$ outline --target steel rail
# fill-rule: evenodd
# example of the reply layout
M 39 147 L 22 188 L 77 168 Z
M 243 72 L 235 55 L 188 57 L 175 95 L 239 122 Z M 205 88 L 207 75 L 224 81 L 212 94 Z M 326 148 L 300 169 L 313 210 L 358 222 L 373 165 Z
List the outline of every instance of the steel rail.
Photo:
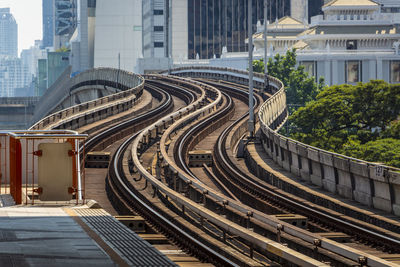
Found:
M 124 191 L 123 194 L 129 194 L 130 202 L 134 201 L 135 205 L 139 205 L 151 213 L 152 222 L 156 216 L 163 227 L 169 226 L 168 227 L 173 230 L 168 232 L 180 235 L 193 244 L 199 249 L 205 252 L 212 257 L 212 261 L 218 263 L 222 263 L 226 266 L 239 266 L 225 257 L 211 249 L 187 233 L 160 213 L 156 211 L 135 194 L 131 188 L 130 188 L 128 180 L 122 170 L 122 162 L 124 154 L 129 145 L 132 141 L 139 133 L 139 131 L 122 143 L 113 156 L 109 170 L 109 178 L 113 178 L 113 182 L 118 182 L 117 187 L 121 188 L 122 187 Z M 167 101 L 161 106 L 151 112 L 153 115 L 160 111 L 171 101 L 171 96 L 167 94 L 169 96 Z M 113 127 L 97 136 L 108 136 L 121 127 Z M 185 91 L 186 95 L 191 95 L 190 101 L 194 101 L 195 97 L 193 93 Z M 135 120 L 143 120 L 148 114 L 143 115 L 135 118 Z M 157 90 L 165 92 L 162 88 Z
M 157 108 L 128 120 L 109 128 L 96 135 L 91 138 L 85 143 L 86 151 L 87 152 L 88 152 L 96 145 L 97 145 L 100 140 L 104 139 L 105 136 L 109 136 L 118 131 L 127 127 L 145 119 L 150 118 L 156 114 L 161 112 L 166 109 L 172 104 L 172 99 L 171 95 L 166 92 L 165 90 L 161 89 L 153 89 L 162 95 L 165 99 L 165 101 L 159 106 Z
M 112 163 L 113 169 L 112 171 L 116 173 L 109 175 L 116 177 L 119 186 L 123 188 L 126 194 L 128 194 L 130 199 L 129 201 L 133 202 L 149 212 L 152 215 L 147 215 L 148 218 L 151 217 L 151 221 L 158 221 L 158 225 L 164 229 L 168 229 L 167 232 L 176 236 L 183 236 L 184 239 L 187 240 L 199 250 L 206 254 L 210 257 L 211 261 L 217 263 L 221 264 L 221 263 L 225 266 L 239 266 L 224 256 L 205 245 L 198 240 L 187 233 L 181 228 L 167 218 L 144 201 L 133 192 L 130 187 L 126 178 L 123 173 L 120 172 L 124 153 L 127 148 L 132 141 L 138 136 L 140 132 L 139 132 L 134 135 L 126 140 L 118 149 L 113 158 Z M 197 253 L 193 250 L 192 248 L 192 253 Z
M 220 117 L 224 114 L 230 111 L 234 106 L 233 102 L 231 97 L 223 93 L 223 94 L 228 101 L 228 102 L 225 107 L 204 120 L 190 128 L 179 141 L 177 157 L 178 157 L 178 163 L 183 169 L 183 170 L 193 178 L 200 182 L 201 182 L 192 172 L 186 163 L 185 157 L 186 157 L 185 153 L 184 151 L 187 146 L 187 144 L 193 136 L 197 133 L 208 124 L 212 123 L 214 121 Z
M 340 251 L 339 255 L 344 255 L 344 256 L 357 261 L 360 255 L 357 254 L 359 251 L 349 248 L 341 249 L 339 244 L 332 244 L 333 241 L 326 239 L 325 242 L 322 242 L 322 246 L 324 246 L 328 249 L 334 248 L 338 248 Z M 390 237 L 385 236 L 370 230 L 366 229 L 368 231 L 364 231 L 364 233 L 373 234 L 380 240 L 391 242 L 393 241 L 396 243 L 392 243 L 392 248 L 400 247 L 398 244 L 399 241 Z M 362 257 L 369 257 L 369 264 L 377 264 L 373 266 L 385 266 L 385 264 L 391 264 L 388 262 L 380 259 L 371 255 L 366 255 L 363 253 Z M 272 95 L 270 99 L 272 99 L 276 97 L 283 91 L 283 87 L 282 83 L 273 81 L 272 85 L 280 84 L 280 89 Z M 302 239 L 311 243 L 313 243 L 315 238 L 308 237 L 302 233 L 299 232 L 298 236 Z M 181 69 L 176 72 L 180 73 L 186 73 L 194 70 Z M 291 225 L 290 224 L 288 229 L 288 227 L 285 228 L 289 234 L 294 235 L 289 232 L 293 232 L 290 229 Z M 362 230 L 362 232 L 363 227 L 358 226 L 352 229 Z M 351 223 L 345 221 L 347 226 L 351 225 Z M 258 217 L 256 213 L 252 216 L 255 218 Z M 276 227 L 276 223 L 273 223 L 272 226 Z M 210 72 L 217 72 L 217 70 L 213 70 Z M 239 75 L 241 76 L 246 75 L 241 73 Z M 320 212 L 320 214 L 325 215 L 324 213 Z M 292 203 L 298 204 L 296 201 Z M 202 70 L 196 70 L 200 72 Z M 206 69 L 205 72 L 209 72 Z M 260 121 L 262 121 L 261 118 L 260 116 Z M 336 217 L 330 216 L 332 218 Z M 267 100 L 263 105 L 267 102 Z
M 191 184 L 201 190 L 206 191 L 215 198 L 220 201 L 225 201 L 229 202 L 229 205 L 245 213 L 249 211 L 253 211 L 253 218 L 257 219 L 276 228 L 280 224 L 284 224 L 284 232 L 296 237 L 300 238 L 314 245 L 315 240 L 317 239 L 321 241 L 321 247 L 333 251 L 339 255 L 357 261 L 362 257 L 367 258 L 369 261 L 370 266 L 390 266 L 391 263 L 374 256 L 346 246 L 343 249 L 343 245 L 331 240 L 315 235 L 286 223 L 279 221 L 271 216 L 267 216 L 260 212 L 240 203 L 236 203 L 232 200 L 227 201 L 226 196 L 222 197 L 216 192 L 193 179 L 180 172 L 182 170 L 174 169 L 172 162 L 169 162 L 165 152 L 161 147 L 161 151 L 170 168 L 178 172 L 179 177 L 185 181 L 191 180 Z
M 235 175 L 242 183 L 248 181 L 249 188 L 256 189 L 264 191 L 263 194 L 267 199 L 276 198 L 279 204 L 287 203 L 285 206 L 292 209 L 296 207 L 295 211 L 298 212 L 298 209 L 308 211 L 299 213 L 311 217 L 310 214 L 313 214 L 312 218 L 319 221 L 323 218 L 327 221 L 332 221 L 335 226 L 342 225 L 341 230 L 344 232 L 355 232 L 362 233 L 374 236 L 376 243 L 383 242 L 392 242 L 391 248 L 400 247 L 400 241 L 374 232 L 364 228 L 339 219 L 292 200 L 262 186 L 260 182 L 254 180 L 231 162 L 228 156 L 224 153 L 226 145 L 226 140 L 229 132 L 236 125 L 246 118 L 247 114 L 244 114 L 243 116 L 231 124 L 218 138 L 215 152 L 220 154 L 220 158 L 223 162 L 223 169 L 229 170 L 230 176 Z M 343 245 L 336 242 L 320 236 L 312 234 L 307 238 L 303 238 L 305 233 L 300 233 L 298 228 L 286 223 L 282 231 L 294 236 L 298 237 L 312 244 L 314 244 L 316 238 L 321 240 L 321 247 L 353 260 L 358 261 L 360 257 L 368 257 L 369 266 L 390 266 L 391 263 L 383 260 L 370 254 L 359 251 L 351 248 Z M 256 219 L 260 219 L 258 215 L 259 211 L 254 211 L 253 217 Z M 259 220 L 267 223 L 269 223 L 263 219 Z
M 243 239 L 264 251 L 274 254 L 291 262 L 305 266 L 325 266 L 325 264 L 303 255 L 276 242 L 259 235 L 245 228 L 235 224 L 223 217 L 213 212 L 205 210 L 203 206 L 178 194 L 149 173 L 140 162 L 137 153 L 139 146 L 139 142 L 146 141 L 146 133 L 157 127 L 157 123 L 148 127 L 133 141 L 131 153 L 133 161 L 140 174 L 152 184 L 158 190 L 166 194 L 169 198 L 178 203 L 197 213 L 216 225 L 235 235 L 242 237 Z M 218 91 L 218 98 L 208 105 L 193 112 L 188 116 L 177 121 L 170 127 L 165 132 L 161 139 L 161 143 L 165 142 L 167 136 L 180 125 L 185 123 L 186 120 L 196 116 L 205 111 L 213 108 L 219 100 L 222 94 Z M 178 173 L 179 177 L 185 181 L 190 183 L 201 190 L 206 190 L 215 196 L 216 195 L 221 198 L 230 203 L 236 203 L 232 200 L 228 201 L 226 197 L 209 189 L 196 181 L 185 173 Z M 165 148 L 161 145 L 160 149 L 171 170 L 178 171 L 171 160 L 167 157 Z M 194 80 L 190 82 L 196 83 Z M 168 117 L 163 118 L 168 120 Z

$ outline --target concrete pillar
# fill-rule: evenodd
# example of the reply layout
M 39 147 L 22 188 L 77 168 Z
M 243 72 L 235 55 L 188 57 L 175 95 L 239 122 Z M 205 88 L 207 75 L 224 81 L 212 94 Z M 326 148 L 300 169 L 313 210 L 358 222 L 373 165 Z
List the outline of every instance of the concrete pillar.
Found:
M 382 59 L 378 59 L 377 62 L 377 77 L 375 78 L 379 79 L 383 79 L 383 68 Z
M 327 85 L 332 85 L 331 68 L 331 62 L 330 60 L 326 60 L 325 63 L 325 81 Z
M 339 70 L 338 67 L 338 62 L 337 60 L 333 60 L 332 63 L 331 73 L 330 71 L 331 75 L 332 73 L 331 81 L 330 85 L 335 84 L 337 84 L 339 80 L 339 71 L 343 71 L 344 70 Z

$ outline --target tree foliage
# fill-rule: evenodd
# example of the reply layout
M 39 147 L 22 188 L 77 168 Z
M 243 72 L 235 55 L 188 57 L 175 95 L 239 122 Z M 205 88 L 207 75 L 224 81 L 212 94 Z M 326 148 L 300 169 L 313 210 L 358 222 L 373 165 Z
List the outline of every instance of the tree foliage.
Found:
M 400 158 L 392 156 L 399 152 L 400 132 L 400 122 L 396 121 L 400 113 L 400 85 L 391 85 L 383 81 L 371 81 L 367 83 L 360 83 L 356 85 L 337 85 L 329 87 L 317 95 L 316 100 L 297 110 L 290 118 L 291 123 L 295 125 L 296 129 L 292 134 L 293 138 L 317 147 L 376 162 L 381 162 L 400 167 Z
M 269 58 L 267 66 L 268 68 L 268 74 L 281 80 L 286 87 L 287 103 L 302 106 L 316 97 L 319 92 L 323 90 L 324 86 L 324 81 L 322 77 L 317 84 L 315 81 L 315 77 L 310 77 L 308 73 L 305 71 L 304 66 L 300 65 L 296 68 L 296 54 L 294 49 L 287 51 L 286 55 L 282 56 L 280 54 L 276 54 L 274 58 Z M 256 60 L 252 62 L 254 71 L 263 73 L 265 65 L 263 60 Z

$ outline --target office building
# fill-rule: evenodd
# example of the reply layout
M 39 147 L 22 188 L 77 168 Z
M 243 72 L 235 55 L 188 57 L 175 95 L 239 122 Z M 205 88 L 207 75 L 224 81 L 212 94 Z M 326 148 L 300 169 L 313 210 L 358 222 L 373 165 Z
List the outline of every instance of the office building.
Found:
M 42 12 L 43 36 L 41 48 L 51 47 L 53 46 L 54 38 L 54 0 L 42 0 Z
M 137 59 L 142 57 L 142 9 L 141 0 L 97 0 L 96 9 L 95 37 L 94 46 L 94 67 L 110 67 L 119 68 L 130 71 L 134 71 Z
M 35 40 L 35 44 L 28 49 L 23 49 L 21 53 L 21 56 L 22 64 L 27 67 L 27 70 L 30 77 L 37 77 L 38 73 L 38 63 L 37 63 L 39 59 L 42 59 L 47 57 L 47 51 L 42 49 L 41 48 L 41 43 L 43 43 L 39 40 Z
M 12 97 L 16 95 L 16 88 L 24 88 L 30 84 L 31 80 L 29 76 L 27 67 L 23 65 L 21 59 L 8 57 L 6 58 L 0 59 L 0 97 Z
M 93 68 L 94 64 L 94 50 L 95 34 L 96 12 L 96 0 L 78 0 L 77 3 L 77 26 L 74 31 L 69 41 L 71 52 L 70 59 L 70 63 L 72 67 L 72 74 L 74 75 L 80 72 Z M 118 39 L 113 41 L 118 42 Z
M 143 58 L 155 58 L 170 57 L 176 60 L 199 59 L 208 59 L 221 56 L 223 49 L 229 52 L 246 52 L 248 48 L 245 41 L 248 36 L 248 24 L 247 20 L 248 10 L 248 0 L 222 0 L 218 1 L 196 0 L 178 0 L 174 1 L 166 0 L 142 0 L 143 16 Z M 289 14 L 290 8 L 290 0 L 268 1 L 268 12 L 270 22 Z M 264 20 L 264 0 L 253 0 L 253 32 L 256 28 L 257 22 Z M 308 12 L 299 11 L 302 15 Z M 303 3 L 303 0 L 295 0 Z
M 0 57 L 10 57 L 14 58 L 18 57 L 18 29 L 16 21 L 12 14 L 10 12 L 10 8 L 0 8 Z
M 56 50 L 62 47 L 69 47 L 69 40 L 74 32 L 77 26 L 77 0 L 54 0 L 54 40 L 53 45 Z

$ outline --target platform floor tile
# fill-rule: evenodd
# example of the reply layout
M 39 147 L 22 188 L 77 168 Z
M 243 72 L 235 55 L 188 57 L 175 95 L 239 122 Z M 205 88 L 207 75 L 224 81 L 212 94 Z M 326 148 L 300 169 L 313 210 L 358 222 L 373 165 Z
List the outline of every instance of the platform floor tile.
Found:
M 0 208 L 0 266 L 94 266 L 98 267 L 103 266 L 117 266 L 106 253 L 87 234 L 61 207 L 45 207 L 13 206 Z
M 115 251 L 131 266 L 178 266 L 165 255 L 125 226 L 104 210 L 100 209 L 74 208 L 73 211 L 80 216 L 81 219 L 98 235 L 103 239 L 103 241 Z

